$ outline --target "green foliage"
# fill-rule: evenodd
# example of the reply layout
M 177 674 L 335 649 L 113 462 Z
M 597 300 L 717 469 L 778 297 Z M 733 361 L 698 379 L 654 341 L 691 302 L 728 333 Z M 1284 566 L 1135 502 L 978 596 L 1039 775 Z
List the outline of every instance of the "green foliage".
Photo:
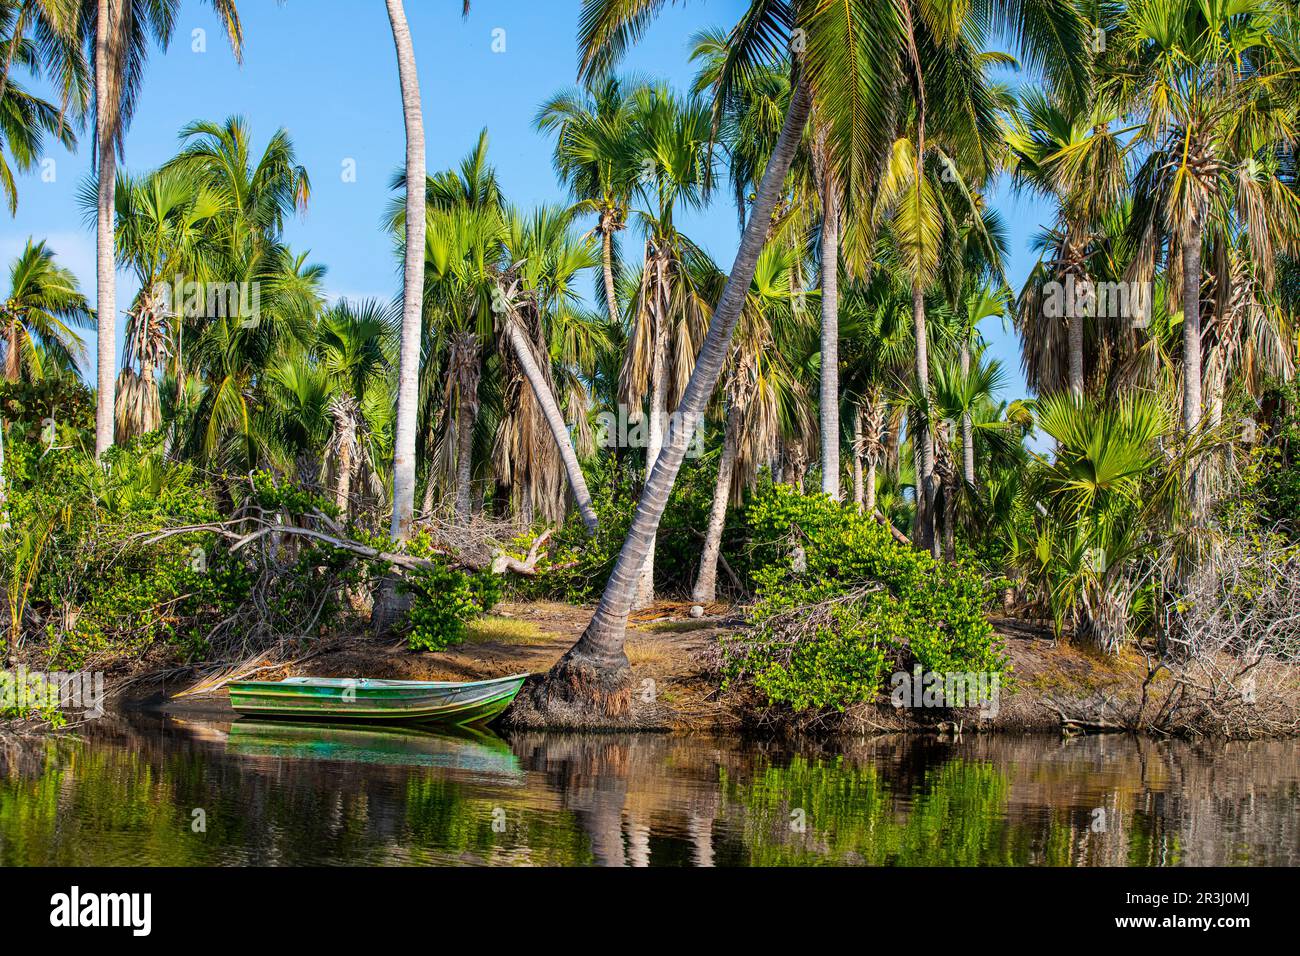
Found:
M 786 485 L 771 485 L 755 496 L 747 511 L 756 601 L 752 614 L 753 630 L 726 643 L 724 673 L 728 681 L 745 677 L 771 701 L 797 708 L 842 708 L 874 698 L 889 672 L 917 664 L 934 671 L 1000 672 L 1006 664 L 984 612 L 992 597 L 991 589 L 967 564 L 939 565 L 929 554 L 898 545 L 884 527 L 823 495 L 803 495 Z
M 412 628 L 408 638 L 409 648 L 419 651 L 438 651 L 462 642 L 466 636 L 468 623 L 491 611 L 501 597 L 501 577 L 490 570 L 469 573 L 437 562 L 433 567 L 410 572 L 402 586 L 413 597 L 409 617 Z

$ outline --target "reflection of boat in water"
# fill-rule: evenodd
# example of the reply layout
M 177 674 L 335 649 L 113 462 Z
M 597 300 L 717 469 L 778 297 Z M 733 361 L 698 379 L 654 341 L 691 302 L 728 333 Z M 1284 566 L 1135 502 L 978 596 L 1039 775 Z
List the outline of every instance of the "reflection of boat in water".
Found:
M 227 742 L 227 752 L 243 756 L 262 756 L 311 760 L 356 762 L 370 764 L 436 767 L 486 774 L 523 777 L 523 772 L 514 754 L 506 742 L 489 731 L 473 728 L 447 728 L 436 732 L 406 727 L 336 724 L 318 722 L 261 721 L 244 719 L 231 724 Z

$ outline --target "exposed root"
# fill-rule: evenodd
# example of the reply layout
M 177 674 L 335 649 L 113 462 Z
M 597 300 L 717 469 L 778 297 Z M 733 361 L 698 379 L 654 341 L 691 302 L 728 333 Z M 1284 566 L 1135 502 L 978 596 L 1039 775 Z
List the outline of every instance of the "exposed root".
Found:
M 598 663 L 571 649 L 544 675 L 531 679 L 502 720 L 504 727 L 593 730 L 634 730 L 669 729 L 668 713 L 653 702 L 633 698 L 630 668 L 625 657 L 613 665 Z

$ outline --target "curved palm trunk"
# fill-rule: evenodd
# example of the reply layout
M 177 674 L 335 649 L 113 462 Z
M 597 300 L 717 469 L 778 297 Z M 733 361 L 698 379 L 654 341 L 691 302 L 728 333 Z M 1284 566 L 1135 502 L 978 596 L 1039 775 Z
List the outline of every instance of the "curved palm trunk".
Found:
M 593 714 L 612 721 L 629 716 L 631 703 L 629 666 L 624 648 L 627 621 L 640 574 L 692 434 L 705 409 L 729 353 L 731 340 L 764 243 L 775 205 L 808 118 L 810 100 L 806 78 L 799 79 L 779 137 L 771 155 L 748 220 L 732 270 L 710 322 L 709 329 L 666 442 L 645 484 L 628 534 L 593 618 L 577 642 L 530 692 L 529 702 L 556 724 L 567 719 L 579 723 Z
M 114 115 L 118 105 L 114 102 L 111 80 L 113 66 L 109 62 L 112 38 L 117 28 L 116 10 L 111 0 L 98 0 L 95 48 L 96 143 L 98 166 L 96 235 L 97 253 L 96 269 L 97 275 L 97 372 L 96 455 L 101 456 L 113 444 L 114 432 L 116 363 L 116 308 L 114 230 L 115 186 Z
M 820 427 L 822 479 L 822 491 L 838 501 L 840 497 L 840 434 L 838 380 L 838 285 L 839 203 L 837 191 L 828 170 L 824 173 L 822 194 L 824 211 L 820 251 L 822 283 L 821 322 Z
M 542 410 L 561 456 L 569 483 L 584 523 L 589 533 L 594 533 L 597 528 L 597 517 L 588 487 L 562 414 L 534 357 L 528 341 L 517 324 L 512 322 L 507 325 L 507 334 L 510 344 Z
M 386 0 L 397 58 L 406 138 L 406 165 L 405 248 L 403 278 L 403 308 L 394 445 L 392 521 L 390 535 L 396 541 L 406 540 L 410 533 L 414 510 L 417 414 L 426 219 L 424 186 L 426 177 L 425 142 L 418 77 L 411 36 L 401 0 Z
M 721 542 L 731 490 L 732 479 L 739 446 L 739 423 L 741 416 L 739 409 L 729 409 L 726 419 L 724 440 L 699 569 L 692 593 L 692 600 L 697 603 L 710 603 L 716 600 L 716 578 Z
M 973 424 L 971 416 L 968 411 L 961 416 L 961 432 L 963 456 L 963 477 L 967 485 L 974 487 L 975 482 L 975 464 L 973 434 Z M 961 345 L 960 360 L 961 370 L 964 380 L 970 373 L 971 358 L 969 340 L 964 337 Z

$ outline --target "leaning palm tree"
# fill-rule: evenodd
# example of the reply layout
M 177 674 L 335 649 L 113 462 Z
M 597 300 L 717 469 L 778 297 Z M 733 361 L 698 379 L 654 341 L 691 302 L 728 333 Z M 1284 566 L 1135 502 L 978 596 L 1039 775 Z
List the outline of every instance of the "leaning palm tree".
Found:
M 29 238 L 23 250 L 10 266 L 9 289 L 0 304 L 0 347 L 3 351 L 3 374 L 6 381 L 33 380 L 46 377 L 48 367 L 64 368 L 85 355 L 85 344 L 75 330 L 92 327 L 94 314 L 71 271 L 58 265 L 45 242 L 34 243 Z
M 497 317 L 506 391 L 513 396 L 497 436 L 498 476 L 507 477 L 527 515 L 534 513 L 540 503 L 555 520 L 563 516 L 562 482 L 566 479 L 587 532 L 594 533 L 598 520 L 565 417 L 557 401 L 556 372 L 568 377 L 577 369 L 593 370 L 604 337 L 578 313 L 577 276 L 601 263 L 600 246 L 590 235 L 579 238 L 572 229 L 572 210 L 542 206 L 527 216 L 513 209 L 506 214 L 505 267 L 501 273 L 493 309 Z M 569 385 L 574 424 L 586 421 L 586 397 L 583 387 Z
M 116 355 L 115 210 L 116 160 L 123 150 L 125 132 L 134 113 L 146 63 L 151 35 L 164 50 L 169 44 L 181 0 L 82 0 L 80 29 L 94 64 L 94 105 L 98 195 L 96 226 L 97 256 L 97 378 L 96 455 L 102 455 L 113 442 L 115 407 L 114 395 Z M 237 60 L 242 56 L 242 29 L 234 0 L 207 0 L 221 20 Z
M 738 74 L 783 60 L 794 28 L 799 27 L 792 68 L 795 87 L 784 122 L 755 195 L 732 270 L 711 317 L 708 332 L 660 455 L 646 482 L 631 527 L 595 614 L 580 639 L 535 688 L 530 699 L 554 719 L 577 708 L 592 710 L 610 720 L 625 716 L 630 710 L 629 669 L 623 647 L 627 621 L 645 560 L 692 434 L 699 423 L 729 355 L 732 335 L 746 300 L 758 258 L 814 100 L 830 131 L 830 155 L 851 202 L 865 202 L 871 193 L 882 148 L 878 131 L 888 129 L 895 78 L 903 73 L 901 57 L 906 47 L 893 6 L 873 3 L 826 4 L 810 2 L 776 3 L 757 0 L 748 6 L 730 37 L 730 54 L 718 95 L 727 96 Z M 1072 4 L 1064 0 L 978 0 L 965 8 L 972 17 L 1003 27 L 1031 53 L 1031 65 L 1047 63 L 1053 70 L 1071 69 L 1073 46 L 1083 47 L 1083 32 Z M 609 69 L 664 5 L 663 0 L 629 4 L 621 0 L 585 0 L 579 23 L 581 71 L 590 77 Z M 1061 57 L 1047 57 L 1062 42 Z

